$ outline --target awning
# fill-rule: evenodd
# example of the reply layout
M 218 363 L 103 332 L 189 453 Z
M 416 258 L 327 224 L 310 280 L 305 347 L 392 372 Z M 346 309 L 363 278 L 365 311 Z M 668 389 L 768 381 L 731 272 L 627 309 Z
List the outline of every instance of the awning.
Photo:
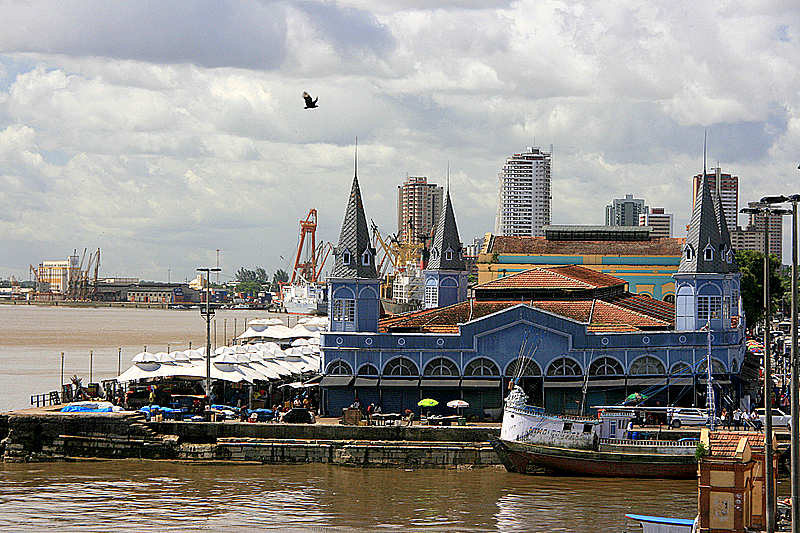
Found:
M 501 379 L 463 379 L 461 383 L 461 388 L 499 388 L 501 384 Z
M 716 385 L 730 385 L 731 381 L 730 380 L 722 379 L 713 379 L 713 383 Z M 698 379 L 698 384 L 704 385 L 705 386 L 707 382 L 707 378 L 700 378 L 702 379 Z
M 349 386 L 352 380 L 353 380 L 353 376 L 343 376 L 334 375 L 330 376 L 324 376 L 318 385 L 321 387 L 344 387 Z
M 354 388 L 373 387 L 377 387 L 379 379 L 376 377 L 356 377 L 353 384 Z
M 382 378 L 380 382 L 381 387 L 419 387 L 419 378 L 408 378 L 404 379 L 400 378 Z
M 693 385 L 694 381 L 692 377 L 674 377 L 669 379 L 669 386 L 689 386 Z
M 458 387 L 460 382 L 459 379 L 428 379 L 422 378 L 420 385 L 422 387 Z
M 543 385 L 545 389 L 546 388 L 582 388 L 584 383 L 583 379 L 578 381 L 572 380 L 574 381 L 545 381 Z
M 619 378 L 617 379 L 595 380 L 588 380 L 588 388 L 597 387 L 625 387 L 625 382 L 624 378 Z
M 650 377 L 648 378 L 628 378 L 627 383 L 628 386 L 647 386 L 662 385 L 666 384 L 666 379 L 663 377 Z

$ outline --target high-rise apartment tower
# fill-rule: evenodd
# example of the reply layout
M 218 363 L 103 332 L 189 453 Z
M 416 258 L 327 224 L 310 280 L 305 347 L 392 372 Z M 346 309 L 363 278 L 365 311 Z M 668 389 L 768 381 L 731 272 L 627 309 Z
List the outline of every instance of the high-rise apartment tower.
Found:
M 398 225 L 398 238 L 404 242 L 408 231 L 410 242 L 416 245 L 422 241 L 421 236 L 432 238 L 434 227 L 438 222 L 442 212 L 443 194 L 443 188 L 432 183 L 428 183 L 426 177 L 407 177 L 406 181 L 398 187 L 397 207 Z
M 645 213 L 639 214 L 639 226 L 647 226 L 651 227 L 650 237 L 655 238 L 663 237 L 672 238 L 672 229 L 673 215 L 665 213 L 665 208 L 650 208 L 650 213 Z
M 625 198 L 612 200 L 612 204 L 607 206 L 606 205 L 605 226 L 639 226 L 639 215 L 648 212 L 648 208 L 643 199 L 635 199 L 631 194 L 626 194 Z
M 499 175 L 500 186 L 494 234 L 506 236 L 544 236 L 544 226 L 550 225 L 551 217 L 551 179 L 552 145 L 549 152 L 543 152 L 539 147 L 528 147 L 527 152 L 516 154 L 508 158 Z

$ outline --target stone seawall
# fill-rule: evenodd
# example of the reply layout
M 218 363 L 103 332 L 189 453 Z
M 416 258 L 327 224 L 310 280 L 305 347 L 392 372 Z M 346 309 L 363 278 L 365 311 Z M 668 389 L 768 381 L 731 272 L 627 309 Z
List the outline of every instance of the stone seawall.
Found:
M 488 442 L 489 435 L 498 435 L 498 428 L 399 426 L 374 427 L 225 422 L 145 422 L 143 415 L 127 413 L 101 414 L 70 413 L 12 414 L 0 415 L 0 450 L 5 462 L 33 462 L 65 460 L 80 458 L 130 458 L 153 459 L 251 461 L 269 464 L 319 462 L 355 466 L 446 468 L 498 465 L 499 461 Z

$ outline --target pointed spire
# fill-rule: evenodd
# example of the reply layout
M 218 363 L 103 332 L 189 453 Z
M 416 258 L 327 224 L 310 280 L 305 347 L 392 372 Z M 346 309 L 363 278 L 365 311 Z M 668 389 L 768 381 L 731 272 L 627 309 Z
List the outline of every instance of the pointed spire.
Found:
M 462 248 L 449 192 L 449 183 L 440 219 L 437 225 L 427 270 L 446 270 L 461 271 L 466 269 Z
M 376 251 L 371 246 L 366 216 L 364 212 L 357 174 L 357 146 L 354 166 L 354 176 L 338 243 L 335 252 L 335 263 L 331 273 L 333 278 L 378 278 L 375 262 Z
M 678 273 L 718 273 L 722 274 L 737 271 L 736 264 L 732 261 L 730 237 L 719 196 L 713 193 L 710 186 L 709 177 L 704 170 L 688 231 L 688 234 L 683 249 Z

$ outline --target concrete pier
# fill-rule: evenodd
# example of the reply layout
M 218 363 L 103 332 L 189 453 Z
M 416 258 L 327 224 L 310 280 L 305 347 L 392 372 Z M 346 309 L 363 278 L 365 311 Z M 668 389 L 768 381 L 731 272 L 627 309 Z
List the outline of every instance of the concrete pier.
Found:
M 252 461 L 268 464 L 320 462 L 352 466 L 435 468 L 496 466 L 500 464 L 488 441 L 489 435 L 499 435 L 499 428 L 474 427 L 380 426 L 347 426 L 328 424 L 297 424 L 225 422 L 146 422 L 143 415 L 134 413 L 89 414 L 85 413 L 27 412 L 0 415 L 0 432 L 2 456 L 5 462 L 31 462 L 69 460 L 81 458 L 132 458 L 201 461 L 205 460 Z

